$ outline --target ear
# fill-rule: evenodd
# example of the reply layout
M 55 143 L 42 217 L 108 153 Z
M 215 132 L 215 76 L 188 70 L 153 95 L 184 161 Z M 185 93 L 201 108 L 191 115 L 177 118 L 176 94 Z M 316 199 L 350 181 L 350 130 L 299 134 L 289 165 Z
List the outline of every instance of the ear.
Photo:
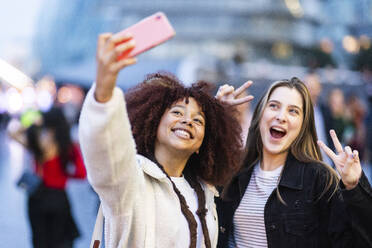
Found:
M 199 149 L 194 153 L 199 154 Z

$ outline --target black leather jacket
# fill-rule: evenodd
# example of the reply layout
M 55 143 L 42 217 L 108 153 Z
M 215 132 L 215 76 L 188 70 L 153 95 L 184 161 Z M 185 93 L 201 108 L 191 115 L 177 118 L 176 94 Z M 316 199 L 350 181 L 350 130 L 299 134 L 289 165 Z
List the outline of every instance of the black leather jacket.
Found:
M 265 206 L 264 215 L 267 240 L 269 248 L 284 247 L 299 247 L 303 248 L 312 247 L 322 247 L 326 248 L 335 247 L 355 248 L 372 247 L 372 189 L 363 172 L 357 188 L 347 191 L 340 182 L 340 187 L 331 198 L 332 190 L 320 197 L 322 191 L 326 182 L 326 170 L 322 165 L 315 163 L 301 163 L 289 154 L 278 186 L 280 194 L 287 206 L 280 202 L 277 197 L 276 190 L 270 195 Z M 253 167 L 243 170 L 235 176 L 224 194 L 223 200 L 216 199 L 219 221 L 219 237 L 218 248 L 228 247 L 228 240 L 233 231 L 233 217 L 249 183 Z

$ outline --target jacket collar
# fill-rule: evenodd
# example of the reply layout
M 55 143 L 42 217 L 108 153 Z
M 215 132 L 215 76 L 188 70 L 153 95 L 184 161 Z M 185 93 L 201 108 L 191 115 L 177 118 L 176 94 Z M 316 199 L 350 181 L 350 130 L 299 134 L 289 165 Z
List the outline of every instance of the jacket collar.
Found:
M 147 158 L 141 155 L 137 154 L 137 163 L 141 166 L 143 171 L 148 175 L 160 181 L 168 180 L 165 174 L 163 172 L 154 162 Z
M 300 162 L 289 152 L 287 158 L 279 184 L 280 186 L 284 186 L 292 189 L 301 190 L 303 189 L 303 185 L 304 171 L 305 164 Z
M 147 175 L 160 181 L 170 183 L 167 178 L 165 174 L 163 172 L 154 162 L 147 158 L 143 156 L 138 154 L 137 157 L 137 162 L 142 168 L 142 169 Z M 218 192 L 214 186 L 206 183 L 202 183 L 204 189 L 207 189 L 216 197 L 220 196 Z
M 293 155 L 289 152 L 287 157 L 279 185 L 289 188 L 299 190 L 303 189 L 304 163 L 299 162 Z M 245 192 L 251 177 L 254 166 L 249 167 L 245 168 L 238 173 L 232 180 L 225 194 L 226 200 L 233 199 L 237 197 L 242 198 Z

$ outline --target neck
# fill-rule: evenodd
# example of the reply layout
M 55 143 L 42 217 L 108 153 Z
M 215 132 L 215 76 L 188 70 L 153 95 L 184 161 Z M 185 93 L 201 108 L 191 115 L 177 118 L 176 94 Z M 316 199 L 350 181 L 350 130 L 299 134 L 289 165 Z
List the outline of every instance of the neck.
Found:
M 284 165 L 285 162 L 288 154 L 288 151 L 277 154 L 273 154 L 269 152 L 264 149 L 263 153 L 263 157 L 261 162 L 260 165 L 261 169 L 265 171 L 270 171 L 274 170 L 283 165 Z
M 166 173 L 171 177 L 181 177 L 183 171 L 190 156 L 189 155 L 181 154 L 170 154 L 169 151 L 159 151 L 159 149 L 155 149 L 155 157 L 158 162 L 162 165 Z
M 44 162 L 49 160 L 55 157 L 56 155 L 57 157 L 58 152 L 58 148 L 56 144 L 50 144 L 47 149 L 43 149 L 43 156 L 42 158 Z

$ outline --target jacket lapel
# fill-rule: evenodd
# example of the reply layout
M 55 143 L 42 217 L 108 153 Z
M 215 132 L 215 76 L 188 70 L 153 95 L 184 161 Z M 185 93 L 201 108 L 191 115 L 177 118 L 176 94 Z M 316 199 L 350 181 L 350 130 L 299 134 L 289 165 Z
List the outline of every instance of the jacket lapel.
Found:
M 303 189 L 304 167 L 304 163 L 300 163 L 289 151 L 287 158 L 279 184 L 281 186 L 287 187 L 292 189 L 301 190 Z
M 168 181 L 166 176 L 162 171 L 154 162 L 147 158 L 141 155 L 138 155 L 137 153 L 137 162 L 144 172 L 151 177 L 160 181 Z
M 304 163 L 300 163 L 289 151 L 285 164 L 279 185 L 282 186 L 294 189 L 301 190 L 303 189 Z M 223 195 L 224 200 L 231 201 L 235 200 L 239 200 L 243 197 L 251 177 L 254 166 L 249 167 L 245 168 L 234 177 L 229 185 Z

